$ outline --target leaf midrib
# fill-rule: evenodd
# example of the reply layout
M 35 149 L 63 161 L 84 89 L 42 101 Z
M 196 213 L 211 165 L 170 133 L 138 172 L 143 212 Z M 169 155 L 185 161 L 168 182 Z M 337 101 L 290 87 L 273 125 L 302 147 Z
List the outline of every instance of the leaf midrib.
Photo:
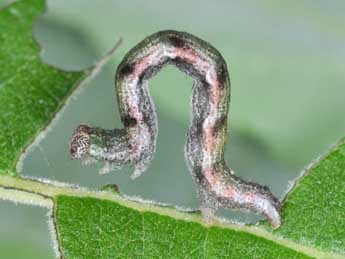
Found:
M 152 212 L 157 214 L 171 217 L 177 220 L 183 220 L 198 223 L 209 229 L 210 226 L 203 223 L 202 218 L 199 214 L 183 212 L 170 207 L 159 206 L 151 203 L 143 203 L 126 199 L 115 193 L 107 191 L 97 191 L 70 185 L 62 186 L 57 186 L 57 184 L 64 185 L 61 183 L 54 183 L 52 182 L 44 183 L 36 179 L 28 179 L 17 177 L 12 177 L 5 175 L 0 175 L 0 194 L 11 191 L 12 192 L 16 191 L 18 194 L 29 193 L 32 195 L 36 195 L 38 202 L 41 198 L 41 203 L 34 204 L 33 200 L 29 196 L 25 202 L 22 194 L 19 200 L 13 192 L 11 196 L 15 202 L 28 203 L 43 206 L 42 204 L 47 204 L 47 199 L 51 199 L 53 203 L 56 197 L 60 195 L 79 197 L 90 197 L 100 199 L 109 200 L 128 208 L 142 212 Z M 213 225 L 221 228 L 248 233 L 264 239 L 269 240 L 280 245 L 316 258 L 323 259 L 345 259 L 345 255 L 329 252 L 321 251 L 315 248 L 299 244 L 291 240 L 275 236 L 263 227 L 258 226 L 238 225 L 230 223 L 218 222 Z

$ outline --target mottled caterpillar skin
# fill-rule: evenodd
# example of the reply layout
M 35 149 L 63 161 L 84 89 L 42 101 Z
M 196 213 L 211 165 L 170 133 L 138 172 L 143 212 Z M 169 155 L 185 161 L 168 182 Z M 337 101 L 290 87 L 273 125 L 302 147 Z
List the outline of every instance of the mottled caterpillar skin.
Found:
M 157 117 L 154 104 L 148 89 L 148 80 L 161 70 L 165 65 L 172 64 L 193 78 L 193 85 L 191 102 L 192 116 L 185 147 L 185 158 L 196 185 L 201 211 L 206 222 L 211 222 L 217 209 L 222 207 L 254 212 L 264 216 L 271 224 L 274 229 L 281 225 L 280 202 L 267 188 L 258 184 L 245 181 L 236 176 L 226 165 L 224 159 L 224 150 L 227 133 L 227 119 L 230 97 L 230 82 L 226 64 L 220 53 L 208 43 L 188 33 L 175 31 L 160 31 L 146 38 L 129 51 L 117 68 L 115 80 L 118 104 L 124 129 L 107 130 L 81 125 L 74 132 L 70 146 L 70 151 L 72 158 L 83 158 L 86 163 L 101 160 L 107 163 L 100 173 L 106 173 L 117 167 L 128 163 L 134 165 L 133 178 L 139 177 L 152 161 L 155 151 L 157 136 Z

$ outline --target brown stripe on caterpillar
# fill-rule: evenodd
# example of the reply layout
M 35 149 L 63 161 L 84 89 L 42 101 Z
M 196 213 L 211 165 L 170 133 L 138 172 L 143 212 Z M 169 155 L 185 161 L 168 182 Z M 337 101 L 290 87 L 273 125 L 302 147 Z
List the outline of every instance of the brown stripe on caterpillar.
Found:
M 196 180 L 200 185 L 204 180 L 205 182 L 205 177 L 202 172 L 202 167 L 199 165 L 195 165 L 193 169 L 195 178 L 196 178 Z
M 181 71 L 189 75 L 194 78 L 197 78 L 200 82 L 203 87 L 208 88 L 209 86 L 207 82 L 206 83 L 206 78 L 205 74 L 200 73 L 200 71 L 199 71 L 193 67 L 192 63 L 189 62 L 189 60 L 187 60 L 178 56 L 172 60 L 172 63 Z
M 168 35 L 167 38 L 168 43 L 172 46 L 176 48 L 186 48 L 186 43 L 184 39 L 176 36 L 177 35 L 171 34 L 173 35 Z
M 168 60 L 165 60 L 167 61 L 161 63 L 157 65 L 150 65 L 145 68 L 140 74 L 138 78 L 139 83 L 141 84 L 145 81 L 149 79 L 158 73 L 168 62 Z
M 119 71 L 116 73 L 121 77 L 125 77 L 133 73 L 135 66 L 135 64 L 131 63 L 122 64 L 122 62 L 119 67 Z
M 224 126 L 227 126 L 225 125 L 227 122 L 227 117 L 226 115 L 222 115 L 221 117 L 216 119 L 215 124 L 214 123 L 215 132 L 219 132 Z
M 219 63 L 221 64 L 217 67 L 216 72 L 217 70 L 217 76 L 219 84 L 217 85 L 221 88 L 224 88 L 227 80 L 229 80 L 228 77 L 228 72 L 227 67 L 225 61 L 221 60 L 224 61 Z
M 124 125 L 126 128 L 131 127 L 133 127 L 137 125 L 137 120 L 129 115 L 126 115 L 122 117 L 122 121 Z

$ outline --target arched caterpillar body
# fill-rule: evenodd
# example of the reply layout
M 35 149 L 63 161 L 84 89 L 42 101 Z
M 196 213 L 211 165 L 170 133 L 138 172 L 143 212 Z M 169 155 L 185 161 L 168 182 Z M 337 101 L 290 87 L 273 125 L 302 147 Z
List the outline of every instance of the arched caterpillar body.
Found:
M 86 161 L 106 160 L 106 165 L 100 173 L 107 173 L 114 167 L 123 165 L 128 163 L 134 165 L 134 171 L 131 178 L 137 178 L 148 166 L 153 158 L 155 150 L 157 135 L 157 118 L 154 105 L 148 90 L 148 80 L 168 64 L 172 64 L 193 78 L 193 85 L 191 102 L 192 116 L 185 147 L 185 158 L 192 176 L 195 182 L 201 210 L 205 220 L 210 222 L 213 218 L 216 209 L 222 207 L 254 212 L 263 215 L 271 224 L 274 229 L 281 225 L 280 206 L 279 200 L 270 192 L 268 188 L 255 183 L 247 182 L 236 176 L 226 165 L 224 159 L 224 149 L 227 132 L 227 119 L 230 97 L 230 82 L 226 64 L 220 53 L 208 43 L 188 33 L 173 31 L 160 31 L 146 38 L 129 51 L 117 68 L 115 80 L 118 104 L 124 128 L 108 130 L 81 125 L 74 132 L 70 146 L 70 153 L 73 158 L 82 158 Z

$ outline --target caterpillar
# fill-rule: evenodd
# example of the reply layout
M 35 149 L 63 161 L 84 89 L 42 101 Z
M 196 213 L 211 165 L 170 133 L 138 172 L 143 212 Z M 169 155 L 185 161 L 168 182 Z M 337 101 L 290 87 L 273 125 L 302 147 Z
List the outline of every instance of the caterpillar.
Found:
M 262 215 L 275 229 L 281 225 L 281 205 L 279 199 L 274 196 L 266 186 L 242 180 L 229 169 L 224 160 L 224 149 L 227 133 L 227 117 L 230 99 L 230 82 L 226 62 L 218 51 L 208 43 L 197 37 L 185 32 L 168 30 L 155 33 L 147 37 L 130 50 L 125 56 L 117 68 L 115 79 L 118 106 L 124 128 L 111 130 L 85 125 L 79 125 L 73 134 L 69 149 L 72 159 L 82 159 L 82 163 L 92 163 L 98 161 L 105 161 L 105 166 L 100 170 L 100 174 L 105 174 L 125 164 L 130 164 L 134 166 L 134 170 L 131 176 L 133 179 L 138 177 L 146 170 L 153 158 L 155 152 L 158 128 L 155 107 L 148 89 L 148 80 L 160 71 L 165 65 L 172 64 L 180 70 L 193 78 L 191 104 L 192 116 L 185 146 L 185 159 L 196 186 L 196 190 L 203 218 L 206 223 L 213 223 L 215 213 L 218 208 L 228 208 L 252 212 Z

